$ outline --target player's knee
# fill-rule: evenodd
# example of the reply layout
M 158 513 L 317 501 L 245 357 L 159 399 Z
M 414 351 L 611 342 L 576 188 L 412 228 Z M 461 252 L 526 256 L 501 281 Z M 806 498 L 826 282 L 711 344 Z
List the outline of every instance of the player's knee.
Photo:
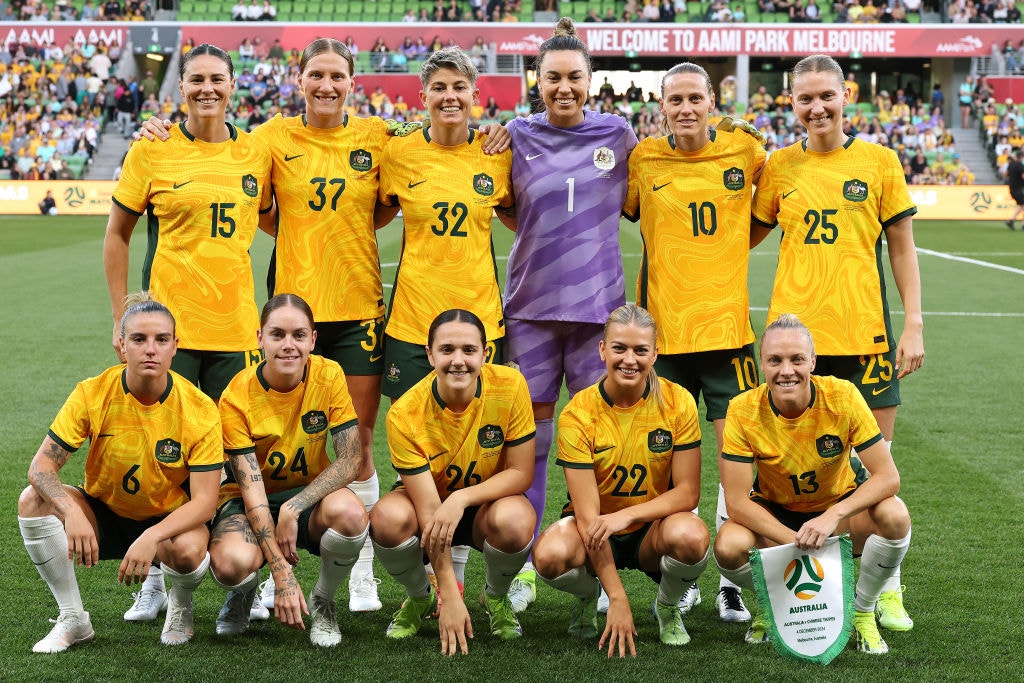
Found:
M 239 584 L 262 564 L 262 554 L 257 546 L 246 543 L 237 544 L 221 542 L 211 547 L 210 558 L 210 570 L 218 582 L 223 585 L 230 586 Z M 186 571 L 194 570 L 204 558 L 200 555 Z M 174 568 L 174 562 L 167 562 Z
M 714 545 L 714 555 L 717 566 L 727 569 L 737 569 L 748 561 L 749 549 L 754 546 L 755 542 L 753 534 L 743 527 L 730 520 L 723 525 L 717 534 Z
M 909 533 L 911 526 L 911 520 L 908 509 L 905 504 L 900 498 L 893 496 L 878 503 L 872 511 L 872 516 L 879 534 L 885 538 L 892 540 L 902 539 Z
M 373 507 L 369 516 L 371 536 L 375 542 L 385 547 L 395 547 L 403 542 L 418 532 L 418 522 L 415 515 L 415 509 L 407 498 L 399 494 L 389 493 L 380 499 Z
M 490 525 L 495 533 L 488 534 L 488 541 L 492 546 L 505 552 L 514 552 L 520 550 L 533 540 L 536 518 L 536 514 L 528 500 L 522 496 L 511 496 L 497 501 L 491 506 L 490 517 L 498 522 Z
M 21 492 L 18 502 L 18 515 L 25 518 L 32 517 L 38 517 L 52 514 L 52 510 L 50 506 L 39 494 L 35 487 L 30 485 Z
M 533 563 L 536 571 L 544 578 L 553 579 L 572 569 L 573 545 L 570 539 L 569 531 L 575 531 L 575 527 L 568 529 L 561 522 L 550 527 L 540 535 L 533 548 Z M 582 545 L 577 532 L 575 540 L 578 544 Z
M 344 536 L 354 537 L 360 535 L 367 526 L 369 519 L 364 507 L 354 493 L 347 489 L 342 489 L 332 493 L 321 502 L 321 510 L 327 527 L 332 529 Z
M 682 562 L 690 564 L 701 561 L 707 553 L 710 543 L 710 536 L 707 527 L 701 520 L 691 513 L 686 513 L 672 516 L 663 522 L 662 537 L 669 555 Z

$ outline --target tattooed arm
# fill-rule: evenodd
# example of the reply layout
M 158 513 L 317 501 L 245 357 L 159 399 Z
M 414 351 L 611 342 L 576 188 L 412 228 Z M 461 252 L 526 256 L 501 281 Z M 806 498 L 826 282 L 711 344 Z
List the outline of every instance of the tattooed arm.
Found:
M 285 556 L 289 558 L 289 553 L 297 559 L 295 548 L 297 537 L 299 514 L 315 505 L 328 495 L 343 488 L 356 479 L 361 463 L 361 444 L 358 432 L 358 425 L 353 425 L 333 434 L 333 443 L 336 456 L 334 461 L 323 471 L 300 493 L 282 505 L 278 518 L 277 535 L 278 543 L 285 552 Z
M 28 478 L 30 483 L 41 498 L 52 508 L 53 512 L 64 524 L 68 540 L 68 558 L 73 560 L 77 556 L 79 563 L 85 566 L 92 566 L 99 560 L 98 540 L 96 531 L 75 499 L 68 493 L 59 477 L 59 471 L 73 454 L 47 435 L 30 464 Z
M 302 590 L 292 571 L 290 563 L 298 562 L 297 556 L 286 558 L 276 539 L 275 527 L 261 473 L 255 453 L 247 453 L 239 455 L 230 455 L 230 464 L 242 494 L 248 520 L 260 548 L 266 560 L 275 583 L 275 615 L 282 624 L 297 629 L 304 629 L 302 615 L 308 613 Z

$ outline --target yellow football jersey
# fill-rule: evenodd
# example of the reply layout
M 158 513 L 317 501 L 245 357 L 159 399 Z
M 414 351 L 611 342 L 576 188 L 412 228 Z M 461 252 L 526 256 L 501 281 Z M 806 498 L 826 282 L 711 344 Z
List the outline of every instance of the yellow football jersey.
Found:
M 257 347 L 256 332 L 259 327 L 249 250 L 258 227 L 259 212 L 271 208 L 270 175 L 272 157 L 263 143 L 230 125 L 231 140 L 221 143 L 208 143 L 193 137 L 180 124 L 172 128 L 167 142 L 142 140 L 131 147 L 124 162 L 122 175 L 111 199 L 120 207 L 135 215 L 147 214 L 148 246 L 143 267 L 143 289 L 149 289 L 155 299 L 167 305 L 176 318 L 180 349 L 215 351 L 247 351 Z
M 811 376 L 811 404 L 801 416 L 790 420 L 781 416 L 772 403 L 766 383 L 731 400 L 726 417 L 722 459 L 754 464 L 755 476 L 751 498 L 765 500 L 797 512 L 822 512 L 854 490 L 866 476 L 860 462 L 851 459 L 851 447 L 862 450 L 882 439 L 876 420 L 856 387 L 848 381 L 829 376 Z
M 265 363 L 244 370 L 234 377 L 225 390 L 219 403 L 224 430 L 223 449 L 230 456 L 254 453 L 261 468 L 264 486 L 268 494 L 307 485 L 331 463 L 326 453 L 328 436 L 358 424 L 344 374 L 337 362 L 313 354 L 309 359 L 302 382 L 290 392 L 282 393 L 273 390 L 266 382 L 262 373 Z M 231 469 L 226 467 L 227 477 L 221 487 L 219 504 L 242 496 Z
M 639 216 L 643 245 L 643 256 L 637 281 L 637 303 L 650 311 L 658 323 L 658 344 L 660 353 L 677 354 L 740 348 L 756 339 L 750 325 L 747 277 L 749 258 L 750 216 L 754 174 L 764 165 L 766 153 L 754 138 L 744 133 L 726 133 L 712 129 L 710 141 L 698 152 L 687 152 L 676 148 L 673 136 L 644 139 L 629 158 L 629 188 L 623 212 L 634 220 Z
M 577 393 L 559 416 L 557 465 L 567 468 L 593 469 L 598 486 L 601 514 L 608 514 L 651 500 L 664 493 L 671 487 L 672 463 L 675 452 L 699 446 L 701 439 L 697 409 L 692 395 L 674 382 L 658 378 L 664 405 L 659 406 L 658 401 L 646 392 L 642 400 L 630 408 L 616 408 L 603 390 L 603 381 Z M 636 531 L 643 524 L 634 524 L 618 533 L 624 534 Z M 573 512 L 571 499 L 563 510 Z
M 380 200 L 389 205 L 400 204 L 404 219 L 404 229 L 400 262 L 390 303 L 386 333 L 393 338 L 413 344 L 426 344 L 429 324 L 439 313 L 452 308 L 460 308 L 474 312 L 484 323 L 488 340 L 500 339 L 505 333 L 500 294 L 491 236 L 491 222 L 494 206 L 511 206 L 511 151 L 489 157 L 482 152 L 483 136 L 471 130 L 469 142 L 453 147 L 441 146 L 430 139 L 427 128 L 420 133 L 391 139 L 385 149 L 381 170 Z
M 393 467 L 401 474 L 431 473 L 441 500 L 445 499 L 453 492 L 485 481 L 503 468 L 502 448 L 524 443 L 534 438 L 535 432 L 531 399 L 524 377 L 516 370 L 507 366 L 482 365 L 476 397 L 464 412 L 457 414 L 447 410 L 436 389 L 436 373 L 432 372 L 396 401 L 387 414 L 386 427 Z
M 384 122 L 378 118 L 346 118 L 342 125 L 333 129 L 319 129 L 308 126 L 304 116 L 285 118 L 278 115 L 255 129 L 253 135 L 267 143 L 273 156 L 272 183 L 279 211 L 274 279 L 274 292 L 296 293 L 309 303 L 317 322 L 364 320 L 383 317 L 384 309 L 381 275 L 373 218 L 378 193 L 379 167 L 387 137 Z
M 85 492 L 106 504 L 115 514 L 130 519 L 143 520 L 168 514 L 190 500 L 184 487 L 191 472 L 220 470 L 223 460 L 220 419 L 214 402 L 177 373 L 169 372 L 166 392 L 157 403 L 148 406 L 139 403 L 129 391 L 125 379 L 125 368 L 120 364 L 78 384 L 51 424 L 48 435 L 65 449 L 74 452 L 89 438 L 90 446 L 85 465 Z
M 881 259 L 883 229 L 917 212 L 908 191 L 901 164 L 893 150 L 851 137 L 845 146 L 825 154 L 805 149 L 805 140 L 770 155 L 759 182 L 752 212 L 755 220 L 770 227 L 777 223 L 783 231 L 767 323 L 786 312 L 796 314 L 812 333 L 817 352 L 822 355 L 851 355 L 883 353 L 896 344 L 892 334 Z

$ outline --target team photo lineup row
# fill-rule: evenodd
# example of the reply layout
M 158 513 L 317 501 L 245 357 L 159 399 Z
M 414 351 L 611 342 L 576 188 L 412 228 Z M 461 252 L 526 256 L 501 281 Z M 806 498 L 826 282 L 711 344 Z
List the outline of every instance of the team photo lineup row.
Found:
M 409 637 L 436 611 L 443 653 L 465 652 L 473 629 L 461 594 L 468 547 L 483 550 L 487 582 L 480 598 L 494 635 L 508 639 L 522 635 L 517 616 L 535 599 L 537 578 L 577 596 L 570 633 L 597 637 L 597 610 L 608 613 L 600 644 L 621 655 L 634 651 L 632 615 L 616 568 L 639 568 L 660 582 L 654 609 L 662 643 L 689 643 L 681 617 L 700 597 L 695 583 L 710 555 L 709 531 L 695 514 L 700 488 L 698 395 L 714 426 L 722 481 L 716 513 L 719 616 L 728 621 L 751 621 L 747 642 L 768 640 L 764 621 L 746 609 L 739 589 L 752 586 L 747 549 L 785 543 L 816 549 L 831 534 L 848 530 L 871 566 L 858 579 L 854 642 L 863 653 L 887 652 L 877 627 L 908 631 L 913 624 L 902 603 L 899 566 L 910 542 L 910 523 L 890 453 L 900 379 L 922 367 L 924 355 L 919 276 L 912 232 L 913 205 L 894 152 L 843 134 L 844 73 L 827 55 L 808 56 L 793 71 L 793 103 L 809 137 L 769 156 L 746 130 L 708 129 L 715 98 L 707 72 L 688 62 L 671 69 L 663 79 L 661 105 L 671 133 L 639 143 L 623 118 L 584 110 L 591 74 L 589 53 L 564 19 L 536 57 L 544 111 L 483 132 L 469 129 L 477 70 L 458 47 L 439 51 L 423 64 L 421 98 L 430 120 L 391 137 L 384 121 L 345 116 L 354 63 L 340 41 L 319 38 L 305 49 L 300 70 L 306 115 L 272 119 L 249 135 L 224 122 L 234 80 L 229 56 L 214 45 L 196 46 L 180 63 L 180 88 L 190 115 L 174 127 L 150 120 L 151 137 L 130 148 L 102 248 L 120 364 L 76 387 L 30 465 L 30 485 L 19 499 L 19 523 L 30 556 L 57 600 L 60 617 L 34 651 L 59 652 L 94 636 L 74 578 L 74 564 L 121 558 L 119 580 L 143 585 L 125 619 L 153 620 L 166 608 L 162 643 L 181 644 L 193 637 L 192 593 L 207 572 L 229 592 L 216 624 L 218 634 L 239 634 L 272 605 L 279 622 L 301 629 L 309 613 L 311 641 L 326 647 L 341 642 L 334 592 L 350 576 L 350 611 L 379 610 L 373 555 L 409 593 L 386 630 L 389 638 Z M 746 283 L 748 252 L 778 225 L 782 230 L 779 263 L 759 362 L 766 382 L 759 386 Z M 564 518 L 540 535 L 555 410 L 563 378 L 573 400 L 559 417 L 557 457 L 573 501 Z M 402 258 L 386 319 L 375 233 L 402 209 Z M 247 251 L 259 226 L 276 237 L 272 298 L 259 316 Z M 387 420 L 388 445 L 402 486 L 380 498 L 371 442 L 382 392 L 393 401 Z M 645 245 L 635 304 L 627 306 L 618 232 L 620 214 L 639 222 Z M 143 268 L 144 297 L 127 300 L 128 245 L 139 216 L 146 213 L 150 242 Z M 502 300 L 489 239 L 492 214 L 516 232 Z M 878 251 L 883 233 L 905 316 L 902 334 L 893 336 Z M 321 573 L 307 600 L 291 571 L 299 547 L 321 556 Z M 84 488 L 61 485 L 59 468 L 89 438 Z M 840 439 L 838 452 L 814 450 L 823 433 Z M 272 580 L 258 586 L 264 562 Z M 325 454 L 329 431 L 336 460 Z

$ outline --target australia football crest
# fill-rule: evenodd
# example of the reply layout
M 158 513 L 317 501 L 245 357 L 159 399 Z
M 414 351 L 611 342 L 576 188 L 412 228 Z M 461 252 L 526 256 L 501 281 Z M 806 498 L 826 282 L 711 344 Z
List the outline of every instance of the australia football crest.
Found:
M 868 187 L 865 182 L 857 179 L 852 179 L 845 182 L 843 186 L 843 196 L 847 201 L 863 202 L 867 199 L 868 193 Z
M 362 149 L 356 149 L 350 153 L 349 158 L 350 167 L 354 170 L 364 172 L 369 170 L 372 166 L 372 154 L 366 150 Z
M 181 458 L 181 443 L 169 438 L 160 440 L 156 443 L 155 454 L 156 459 L 162 463 L 169 464 L 178 462 Z
M 478 443 L 483 448 L 490 449 L 498 447 L 504 443 L 504 436 L 503 431 L 499 425 L 488 424 L 480 428 L 478 432 Z
M 659 428 L 648 433 L 648 446 L 650 452 L 657 453 L 663 453 L 669 451 L 673 446 L 671 432 L 665 429 Z
M 824 458 L 832 458 L 844 453 L 844 447 L 841 438 L 835 435 L 826 434 L 817 438 L 815 442 L 817 453 Z
M 254 175 L 250 174 L 246 174 L 242 178 L 241 182 L 244 193 L 248 196 L 254 198 L 258 195 L 258 182 Z
M 302 429 L 308 434 L 314 434 L 323 431 L 327 428 L 328 423 L 326 414 L 322 411 L 316 410 L 308 412 L 301 417 Z
M 384 376 L 385 381 L 392 383 L 398 383 L 400 380 L 400 376 L 401 372 L 396 363 L 391 363 L 386 370 Z
M 606 171 L 613 169 L 616 163 L 614 151 L 607 147 L 601 147 L 594 150 L 593 155 L 593 164 L 599 169 Z
M 476 193 L 485 196 L 492 196 L 494 192 L 494 181 L 488 174 L 481 173 L 474 176 L 473 183 L 473 188 Z
M 733 167 L 726 170 L 723 175 L 723 182 L 725 187 L 729 190 L 735 191 L 740 190 L 745 186 L 745 176 L 743 170 L 737 167 Z

